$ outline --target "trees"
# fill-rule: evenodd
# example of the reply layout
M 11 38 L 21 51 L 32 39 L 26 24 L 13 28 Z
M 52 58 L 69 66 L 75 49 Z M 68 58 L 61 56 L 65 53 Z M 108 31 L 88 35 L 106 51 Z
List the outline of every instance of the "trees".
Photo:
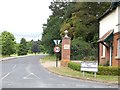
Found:
M 19 56 L 22 55 L 27 55 L 28 51 L 27 47 L 27 43 L 25 39 L 26 38 L 22 38 L 20 42 L 18 50 L 18 54 Z
M 35 40 L 32 46 L 31 51 L 36 54 L 36 53 L 40 53 L 40 47 L 38 42 L 36 41 Z
M 97 20 L 99 16 L 100 16 L 105 12 L 108 7 L 109 9 L 110 3 L 108 2 L 104 2 L 100 3 L 96 2 L 71 2 L 73 3 L 67 2 L 52 2 L 49 8 L 51 9 L 52 13 L 52 14 L 47 21 L 47 22 L 48 23 L 43 25 L 43 30 L 42 41 L 45 48 L 48 52 L 50 54 L 54 54 L 53 51 L 54 44 L 53 41 L 55 39 L 62 39 L 60 38 L 64 36 L 64 30 L 66 30 L 66 28 L 69 32 L 68 34 L 71 38 L 72 47 L 71 57 L 72 59 L 76 59 L 81 57 L 81 58 L 92 55 L 95 57 L 97 57 L 97 53 L 95 53 L 99 50 L 97 50 L 98 46 L 97 39 L 98 41 L 98 25 L 99 25 Z M 81 53 L 78 52 L 84 51 L 88 54 L 84 54 L 84 56 L 81 56 Z M 74 56 L 75 54 L 76 48 L 78 49 L 77 54 L 78 55 Z M 80 44 L 76 47 L 75 43 Z M 86 52 L 87 51 L 86 48 L 90 51 Z M 85 45 L 89 47 L 87 47 L 83 46 Z M 89 53 L 91 52 L 96 52 L 94 53 Z M 81 46 L 81 49 L 78 47 Z
M 9 55 L 10 57 L 10 55 L 15 53 L 16 52 L 15 47 L 15 45 L 16 41 L 15 43 L 15 38 L 13 34 L 9 32 L 5 31 L 4 30 L 1 34 L 2 40 L 2 55 Z
M 84 58 L 85 57 L 91 56 L 90 55 L 91 48 L 90 44 L 89 44 L 80 38 L 79 38 L 72 40 L 71 51 L 71 59 L 74 60 L 80 60 Z
M 67 7 L 67 3 L 61 2 L 52 2 L 50 6 L 49 7 L 51 10 L 53 14 L 50 16 L 49 17 L 48 21 L 47 19 L 47 24 L 43 24 L 43 28 L 42 41 L 42 45 L 43 43 L 45 50 L 46 48 L 47 53 L 51 54 L 55 54 L 54 53 L 53 49 L 55 45 L 54 44 L 53 40 L 56 39 L 61 39 L 60 33 L 60 29 L 62 24 L 64 20 L 63 18 L 64 12 L 63 12 L 66 5 Z
M 32 47 L 34 42 L 32 39 L 31 41 L 27 41 L 27 47 L 28 53 L 34 53 L 32 51 Z
M 51 16 L 49 20 L 48 18 L 48 22 L 46 26 L 44 25 L 43 31 L 44 31 L 42 35 L 42 43 L 46 49 L 49 54 L 54 54 L 53 49 L 55 45 L 54 44 L 53 40 L 56 39 L 61 39 L 60 34 L 60 30 L 61 24 L 63 20 L 57 16 L 58 17 L 55 17 Z

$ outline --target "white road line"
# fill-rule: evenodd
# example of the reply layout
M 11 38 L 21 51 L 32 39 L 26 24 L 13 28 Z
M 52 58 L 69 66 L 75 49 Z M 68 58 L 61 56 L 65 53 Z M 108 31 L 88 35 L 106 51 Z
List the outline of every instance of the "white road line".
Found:
M 5 75 L 5 76 L 0 79 L 1 80 L 5 79 L 5 78 L 13 72 L 13 70 L 16 66 L 15 64 L 12 68 L 12 71 L 11 71 Z
M 31 73 L 25 77 L 22 78 L 25 79 L 30 79 L 29 76 L 33 76 L 39 79 L 40 79 L 38 76 L 33 73 Z M 35 79 L 34 77 L 33 79 Z
M 10 72 L 8 73 L 3 77 L 0 79 L 2 80 L 8 76 L 9 74 L 10 76 Z
M 15 64 L 12 68 L 12 71 L 16 66 Z

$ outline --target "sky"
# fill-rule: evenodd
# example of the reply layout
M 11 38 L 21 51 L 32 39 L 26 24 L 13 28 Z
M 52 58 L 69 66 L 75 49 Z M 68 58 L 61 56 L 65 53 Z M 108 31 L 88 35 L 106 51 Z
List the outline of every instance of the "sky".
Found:
M 49 8 L 50 2 L 53 0 L 0 0 L 0 32 L 5 31 L 11 32 L 15 37 L 17 42 L 20 42 L 20 40 L 23 36 L 27 41 L 33 40 L 31 39 L 36 40 L 41 39 L 42 33 L 43 32 L 42 25 L 43 24 L 47 22 L 47 20 L 52 13 L 50 9 Z

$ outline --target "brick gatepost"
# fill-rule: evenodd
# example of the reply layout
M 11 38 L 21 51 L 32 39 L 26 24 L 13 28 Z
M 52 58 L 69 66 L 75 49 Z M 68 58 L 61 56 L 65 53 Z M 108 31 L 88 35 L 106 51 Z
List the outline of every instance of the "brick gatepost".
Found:
M 68 31 L 66 29 L 65 34 L 65 35 L 62 40 L 62 51 L 61 55 L 62 53 L 61 57 L 62 55 L 61 62 L 61 66 L 65 67 L 68 66 L 68 62 L 70 62 L 70 44 L 71 40 L 70 37 L 67 36 Z

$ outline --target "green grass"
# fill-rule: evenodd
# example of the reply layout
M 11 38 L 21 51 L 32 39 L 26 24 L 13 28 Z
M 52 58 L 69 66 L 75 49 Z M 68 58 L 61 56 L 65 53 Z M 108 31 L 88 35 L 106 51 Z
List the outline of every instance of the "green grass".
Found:
M 103 75 L 96 75 L 96 79 L 94 76 L 94 73 L 86 73 L 85 71 L 85 75 L 83 78 L 83 73 L 82 72 L 71 69 L 68 67 L 57 67 L 59 68 L 54 67 L 50 67 L 46 69 L 48 69 L 48 70 L 55 73 L 60 75 L 67 76 L 71 77 L 85 80 L 89 80 L 101 82 L 110 83 L 118 84 L 118 76 Z M 47 62 L 51 61 L 55 61 L 55 56 L 48 56 L 50 55 L 47 56 L 44 58 L 42 60 L 43 63 L 49 61 Z
M 55 61 L 56 59 L 56 57 L 54 56 L 48 55 L 42 59 L 41 60 L 42 63 L 44 63 L 48 61 Z
M 13 55 L 8 56 L 10 55 L 3 55 L 5 56 L 0 55 L 0 58 L 12 57 L 18 56 L 16 55 L 18 54 L 11 54 Z
M 85 73 L 85 75 L 83 78 L 83 73 L 79 71 L 76 71 L 67 67 L 62 67 L 58 68 L 52 67 L 47 69 L 50 70 L 50 71 L 60 75 L 73 77 L 76 78 L 85 80 L 89 80 L 102 82 L 113 83 L 117 84 L 118 82 L 118 76 L 112 76 L 100 75 L 96 75 L 96 79 L 94 76 L 94 74 Z

